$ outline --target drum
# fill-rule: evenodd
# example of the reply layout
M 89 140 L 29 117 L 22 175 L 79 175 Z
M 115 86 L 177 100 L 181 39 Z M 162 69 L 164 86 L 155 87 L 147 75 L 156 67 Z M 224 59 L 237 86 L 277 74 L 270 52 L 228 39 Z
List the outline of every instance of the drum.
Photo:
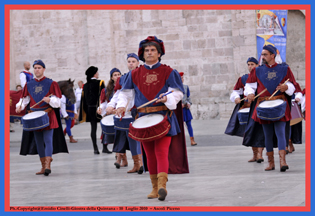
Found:
M 113 115 L 108 115 L 102 118 L 102 120 L 100 122 L 103 133 L 109 135 L 113 135 L 115 134 L 114 123 L 114 115 L 112 114 Z
M 137 119 L 129 125 L 129 137 L 137 141 L 143 142 L 143 141 L 147 142 L 152 141 L 159 139 L 163 137 L 169 132 L 170 128 L 170 124 L 168 120 L 167 115 L 157 114 L 148 114 Z
M 128 131 L 129 131 L 129 124 L 134 121 L 134 118 L 130 115 L 132 114 L 128 114 L 121 118 L 117 116 L 114 117 L 114 126 L 115 130 Z
M 290 126 L 294 125 L 302 121 L 303 120 L 303 116 L 300 108 L 298 104 L 293 100 L 292 99 L 291 114 L 292 117 L 290 121 Z
M 276 121 L 280 119 L 285 116 L 286 106 L 287 106 L 287 102 L 281 99 L 275 99 L 277 100 L 264 101 L 259 104 L 256 109 L 257 115 L 257 117 L 263 120 Z
M 238 115 L 239 123 L 240 125 L 244 125 L 247 124 L 248 119 L 250 110 L 250 108 L 243 108 L 245 109 L 241 109 L 238 111 Z
M 48 114 L 44 111 L 34 111 L 23 116 L 22 118 L 23 130 L 28 131 L 33 131 L 37 130 L 42 129 L 49 126 L 49 119 Z

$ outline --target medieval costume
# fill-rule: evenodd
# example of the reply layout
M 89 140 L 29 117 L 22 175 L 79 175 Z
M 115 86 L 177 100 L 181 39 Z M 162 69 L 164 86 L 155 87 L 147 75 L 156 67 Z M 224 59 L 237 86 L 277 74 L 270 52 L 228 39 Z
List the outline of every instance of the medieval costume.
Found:
M 75 121 L 75 115 L 77 114 L 76 103 L 71 103 L 68 98 L 67 98 L 63 95 L 62 94 L 61 103 L 61 113 L 63 118 L 65 119 L 66 127 L 64 130 L 64 134 L 68 134 L 70 141 L 70 143 L 77 143 L 77 140 L 74 139 L 72 134 L 71 129 L 74 125 Z
M 267 171 L 275 169 L 273 147 L 273 134 L 276 133 L 278 149 L 279 149 L 280 165 L 280 171 L 284 172 L 289 168 L 285 160 L 287 138 L 285 132 L 287 123 L 291 120 L 290 103 L 291 99 L 286 97 L 286 95 L 290 97 L 298 87 L 293 74 L 288 65 L 284 63 L 280 64 L 275 63 L 272 65 L 263 65 L 253 69 L 250 74 L 246 83 L 244 93 L 246 97 L 250 94 L 255 94 L 257 89 L 257 95 L 266 88 L 268 89 L 258 97 L 256 105 L 253 109 L 252 119 L 262 125 L 265 138 L 265 147 L 266 147 L 269 165 L 265 170 Z M 272 117 L 267 116 L 263 118 L 257 114 L 257 106 L 262 102 L 266 100 L 275 100 L 277 99 L 281 99 L 285 102 L 284 106 L 284 115 L 278 120 L 272 119 Z M 284 83 L 288 78 L 290 81 L 286 83 L 288 89 L 284 92 L 278 91 L 271 99 L 270 96 L 276 91 L 277 85 Z M 269 45 L 262 48 L 276 55 L 276 48 L 270 45 Z
M 100 102 L 99 100 L 101 92 L 105 87 L 104 82 L 103 80 L 98 80 L 95 76 L 95 75 L 98 71 L 97 67 L 92 66 L 87 69 L 85 74 L 87 77 L 87 82 L 84 86 L 82 92 L 82 96 L 80 105 L 80 109 L 79 120 L 81 123 L 84 122 L 90 122 L 91 126 L 91 137 L 93 145 L 94 150 L 94 154 L 99 154 L 99 150 L 98 149 L 96 136 L 97 128 L 97 123 L 101 121 L 101 116 L 97 114 L 97 107 L 99 106 Z
M 258 122 L 257 124 L 249 117 L 251 112 L 239 113 L 240 110 L 251 107 L 247 100 L 244 100 L 240 103 L 236 104 L 228 124 L 225 133 L 226 134 L 234 136 L 244 137 L 245 130 L 249 124 L 248 128 L 253 129 L 254 127 L 256 131 L 260 130 L 262 131 L 261 125 Z M 255 137 L 255 140 L 248 141 L 245 146 L 252 146 L 253 158 L 247 162 L 255 162 L 260 163 L 264 161 L 263 156 L 264 142 L 264 138 L 263 134 L 260 135 L 251 130 L 252 136 L 245 135 L 246 139 Z M 236 98 L 244 99 L 244 88 L 249 74 L 246 74 L 240 77 L 239 77 L 235 85 L 232 93 L 230 97 L 231 102 L 235 102 Z M 257 59 L 253 57 L 249 57 L 246 63 L 251 62 L 257 65 L 258 63 Z M 240 117 L 239 119 L 239 115 L 241 115 Z M 244 119 L 242 118 L 244 115 Z
M 22 111 L 30 102 L 31 112 L 39 111 L 43 111 L 47 112 L 49 118 L 49 122 L 48 126 L 37 124 L 43 128 L 39 130 L 34 130 L 30 132 L 23 130 L 23 134 L 20 155 L 35 154 L 39 154 L 42 167 L 41 171 L 35 174 L 43 174 L 47 176 L 51 173 L 52 154 L 63 152 L 68 153 L 68 151 L 62 131 L 62 126 L 61 126 L 59 110 L 60 104 L 61 92 L 58 83 L 44 76 L 40 79 L 34 78 L 28 82 L 23 89 L 22 95 L 20 101 L 15 107 L 21 107 Z M 40 60 L 36 60 L 33 65 L 39 65 L 45 68 L 44 63 Z M 49 104 L 42 101 L 43 98 L 51 95 Z
M 166 187 L 166 183 L 168 180 L 168 173 L 188 173 L 188 165 L 186 148 L 182 116 L 182 109 L 180 101 L 183 97 L 184 89 L 179 73 L 167 65 L 163 65 L 158 61 L 153 65 L 142 65 L 131 72 L 126 78 L 123 84 L 120 94 L 120 100 L 117 106 L 118 108 L 126 106 L 127 102 L 132 97 L 132 88 L 135 93 L 135 97 L 134 101 L 136 108 L 151 100 L 158 97 L 165 92 L 173 91 L 173 93 L 167 95 L 167 101 L 164 103 L 157 103 L 151 104 L 138 110 L 139 119 L 140 118 L 149 114 L 161 114 L 164 116 L 163 125 L 149 130 L 155 140 L 148 141 L 144 134 L 132 134 L 129 127 L 129 136 L 139 141 L 144 149 L 144 158 L 146 154 L 147 163 L 153 190 L 148 196 L 149 199 L 154 198 L 164 201 L 167 194 Z M 163 41 L 158 39 L 154 36 L 149 36 L 148 38 L 140 42 L 138 55 L 141 61 L 145 61 L 144 56 L 144 46 L 148 43 L 160 48 L 159 54 L 164 55 L 165 51 Z M 179 113 L 173 113 L 178 106 L 180 109 Z
M 189 108 L 192 104 L 191 100 L 190 99 L 190 91 L 188 85 L 183 85 L 184 89 L 184 95 L 182 101 L 183 110 L 183 114 L 184 122 L 186 123 L 187 129 L 189 133 L 191 143 L 191 147 L 192 146 L 198 145 L 197 144 L 194 139 L 193 130 L 191 123 L 191 121 L 193 118 Z M 182 82 L 184 79 L 184 72 L 179 72 L 180 75 L 182 79 Z

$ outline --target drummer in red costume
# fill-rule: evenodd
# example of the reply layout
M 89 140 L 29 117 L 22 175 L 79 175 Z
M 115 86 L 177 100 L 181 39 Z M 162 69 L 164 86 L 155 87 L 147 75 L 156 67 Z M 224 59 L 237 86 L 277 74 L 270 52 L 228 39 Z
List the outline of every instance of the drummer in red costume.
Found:
M 34 131 L 35 140 L 37 149 L 40 159 L 42 166 L 41 172 L 36 173 L 37 175 L 42 174 L 48 176 L 51 172 L 51 168 L 50 166 L 52 161 L 53 147 L 53 139 L 54 129 L 59 127 L 56 115 L 52 108 L 59 108 L 61 105 L 61 100 L 62 94 L 57 82 L 45 77 L 44 74 L 45 68 L 45 64 L 40 60 L 36 60 L 33 65 L 34 70 L 35 78 L 27 82 L 27 83 L 23 89 L 22 95 L 22 99 L 16 105 L 16 112 L 18 113 L 22 111 L 30 102 L 31 111 L 43 111 L 48 112 L 49 120 L 49 126 L 40 130 Z M 42 103 L 36 104 L 41 101 Z
M 274 61 L 277 54 L 277 49 L 271 45 L 263 46 L 262 55 L 263 65 L 253 69 L 248 78 L 245 87 L 244 95 L 248 97 L 249 102 L 254 100 L 256 89 L 258 94 L 267 88 L 267 91 L 260 95 L 257 101 L 257 104 L 253 113 L 252 117 L 254 120 L 262 125 L 265 137 L 265 145 L 267 152 L 269 165 L 264 171 L 275 170 L 273 146 L 273 134 L 275 133 L 278 141 L 277 142 L 279 151 L 280 165 L 280 171 L 283 172 L 290 168 L 285 161 L 286 150 L 286 143 L 285 130 L 287 122 L 289 122 L 291 118 L 291 114 L 289 104 L 291 96 L 294 92 L 299 87 L 295 80 L 293 73 L 287 64 L 278 64 Z M 286 101 L 285 115 L 277 121 L 262 120 L 257 115 L 257 105 L 270 97 L 276 90 L 280 90 L 278 92 L 271 100 L 280 99 Z M 282 83 L 289 79 L 289 81 L 285 84 Z M 289 101 L 287 98 L 288 95 Z
M 166 128 L 161 129 L 162 131 L 154 131 L 158 139 L 149 142 L 145 141 L 141 142 L 147 157 L 148 168 L 153 189 L 151 193 L 147 196 L 149 199 L 156 198 L 163 201 L 167 195 L 166 184 L 168 180 L 168 174 L 171 167 L 177 166 L 171 173 L 188 173 L 188 166 L 185 139 L 184 137 L 176 141 L 176 137 L 180 135 L 184 135 L 183 128 L 182 109 L 180 101 L 183 97 L 184 90 L 180 75 L 177 71 L 166 65 L 160 64 L 161 58 L 165 53 L 163 41 L 154 36 L 151 36 L 140 42 L 139 47 L 138 56 L 145 64 L 132 71 L 130 75 L 125 78 L 119 97 L 123 100 L 118 101 L 116 114 L 119 116 L 126 112 L 125 108 L 133 88 L 135 92 L 135 106 L 138 107 L 147 102 L 153 99 L 161 96 L 165 93 L 173 90 L 174 92 L 157 100 L 156 103 L 148 105 L 144 108 L 138 110 L 139 117 L 154 113 L 167 115 L 167 120 L 170 124 L 170 128 L 166 136 L 159 137 Z M 179 110 L 180 115 L 173 114 L 174 109 Z M 170 160 L 176 157 L 176 162 Z M 173 166 L 172 163 L 178 163 Z M 175 147 L 177 150 L 172 151 Z M 129 137 L 130 135 L 130 127 L 129 129 Z

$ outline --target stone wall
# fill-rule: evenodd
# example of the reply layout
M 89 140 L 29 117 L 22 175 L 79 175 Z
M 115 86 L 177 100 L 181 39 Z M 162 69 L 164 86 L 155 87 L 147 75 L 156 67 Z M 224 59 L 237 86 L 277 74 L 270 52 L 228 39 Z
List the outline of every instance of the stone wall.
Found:
M 164 41 L 166 53 L 162 58 L 162 63 L 169 65 L 179 71 L 185 72 L 185 84 L 189 85 L 193 104 L 191 109 L 194 119 L 229 118 L 234 106 L 229 97 L 237 79 L 241 75 L 247 73 L 246 61 L 249 56 L 256 56 L 255 11 L 251 10 L 199 10 L 195 11 L 183 10 L 114 10 L 110 11 L 98 10 L 93 11 L 73 10 L 65 10 L 59 11 L 51 10 L 35 11 L 27 10 L 23 11 L 11 11 L 11 45 L 10 85 L 12 90 L 19 82 L 19 74 L 22 70 L 24 61 L 32 62 L 36 59 L 42 59 L 46 65 L 45 75 L 57 81 L 71 78 L 85 81 L 84 71 L 91 65 L 98 66 L 101 79 L 108 81 L 111 68 L 116 67 L 127 73 L 126 54 L 132 52 L 137 53 L 139 42 L 150 35 L 155 35 Z M 288 11 L 288 32 L 287 61 L 303 89 L 305 83 L 305 15 L 300 11 Z

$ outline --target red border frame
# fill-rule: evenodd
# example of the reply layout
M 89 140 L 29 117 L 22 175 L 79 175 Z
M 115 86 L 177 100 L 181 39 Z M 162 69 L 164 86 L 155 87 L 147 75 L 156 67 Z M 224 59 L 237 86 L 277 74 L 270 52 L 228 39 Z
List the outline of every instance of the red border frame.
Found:
M 5 90 L 5 104 L 9 104 L 10 74 L 10 10 L 160 10 L 164 9 L 171 10 L 228 10 L 237 9 L 246 10 L 267 9 L 283 9 L 292 10 L 301 9 L 305 10 L 305 72 L 306 74 L 305 83 L 307 91 L 306 98 L 306 110 L 310 110 L 306 115 L 305 126 L 305 138 L 306 136 L 305 148 L 305 206 L 289 207 L 285 206 L 281 207 L 255 207 L 251 206 L 229 207 L 196 207 L 192 206 L 180 207 L 180 211 L 184 211 L 188 212 L 195 211 L 199 212 L 206 211 L 211 211 L 216 212 L 220 211 L 225 212 L 239 211 L 246 212 L 254 211 L 277 212 L 299 211 L 306 212 L 311 210 L 310 195 L 311 191 L 310 184 L 310 166 L 311 162 L 310 157 L 311 152 L 310 143 L 310 129 L 311 103 L 310 104 L 311 95 L 310 88 L 311 84 L 310 67 L 311 46 L 310 39 L 311 18 L 310 14 L 311 10 L 311 5 L 5 5 L 5 72 L 5 80 L 4 84 Z M 5 186 L 5 196 L 4 211 L 12 211 L 10 208 L 10 145 L 7 144 L 10 143 L 9 106 L 5 106 L 5 113 L 4 117 L 5 127 L 5 146 L 4 150 L 5 164 L 4 180 Z M 127 210 L 122 210 L 121 212 L 130 212 Z M 77 210 L 68 210 L 72 212 Z M 99 210 L 90 210 L 94 212 Z M 25 206 L 27 209 L 29 206 Z

